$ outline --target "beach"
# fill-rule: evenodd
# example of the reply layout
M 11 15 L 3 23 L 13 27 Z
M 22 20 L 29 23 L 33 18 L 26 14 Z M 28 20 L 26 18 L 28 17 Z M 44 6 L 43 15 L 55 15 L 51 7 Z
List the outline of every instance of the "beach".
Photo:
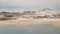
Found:
M 20 20 L 22 19 L 18 20 L 20 19 L 12 20 L 8 20 L 0 21 L 0 25 L 28 25 L 41 24 L 49 24 L 53 25 L 57 27 L 60 27 L 60 18 L 56 18 L 58 19 L 54 18 L 50 19 L 42 18 L 40 19 L 29 19 L 23 20 L 25 19 Z

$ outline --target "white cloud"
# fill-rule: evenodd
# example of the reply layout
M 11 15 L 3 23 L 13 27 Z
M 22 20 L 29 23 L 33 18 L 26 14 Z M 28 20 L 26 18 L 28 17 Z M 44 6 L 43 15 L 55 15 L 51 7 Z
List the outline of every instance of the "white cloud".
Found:
M 49 2 L 49 0 L 0 0 L 0 4 L 4 6 L 15 6 L 20 7 L 18 6 L 28 7 L 39 6 L 48 6 Z
M 59 2 L 60 4 L 60 0 L 0 0 L 0 7 L 23 7 L 25 10 L 25 8 L 29 9 L 27 8 L 31 9 L 34 8 L 32 9 L 39 8 L 43 8 L 47 7 L 50 8 L 54 8 L 54 4 L 56 7 L 56 5 L 60 5 Z

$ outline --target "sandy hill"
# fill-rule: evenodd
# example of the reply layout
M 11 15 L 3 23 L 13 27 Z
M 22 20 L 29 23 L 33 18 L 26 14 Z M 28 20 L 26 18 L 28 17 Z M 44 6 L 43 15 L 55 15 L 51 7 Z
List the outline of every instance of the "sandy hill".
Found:
M 0 20 L 1 18 L 4 19 L 12 19 L 25 18 L 54 18 L 58 17 L 56 18 L 60 17 L 60 12 L 52 9 L 46 8 L 43 9 L 38 11 L 25 11 L 22 13 L 16 13 L 4 12 L 0 12 Z
M 25 17 L 29 16 L 30 17 L 39 17 L 37 16 L 42 17 L 60 17 L 60 12 L 58 11 L 47 8 L 43 9 L 39 11 L 30 11 L 28 12 L 27 10 L 26 14 L 24 14 Z
M 60 13 L 59 11 L 54 10 L 46 8 L 39 11 L 36 11 L 36 14 L 47 15 L 55 15 L 59 13 Z

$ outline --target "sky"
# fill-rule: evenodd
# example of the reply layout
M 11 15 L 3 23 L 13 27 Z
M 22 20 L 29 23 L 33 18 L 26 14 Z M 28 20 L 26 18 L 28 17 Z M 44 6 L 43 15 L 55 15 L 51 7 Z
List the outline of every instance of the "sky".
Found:
M 11 11 L 9 10 L 13 11 L 12 10 L 16 11 L 20 11 L 31 10 L 39 10 L 45 8 L 51 8 L 56 10 L 60 10 L 60 0 L 0 0 L 0 10 L 7 10 Z

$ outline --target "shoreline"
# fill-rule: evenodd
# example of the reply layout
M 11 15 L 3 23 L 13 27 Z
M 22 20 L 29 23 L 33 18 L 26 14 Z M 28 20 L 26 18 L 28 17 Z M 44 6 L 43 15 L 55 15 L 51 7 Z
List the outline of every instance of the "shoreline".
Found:
M 0 25 L 29 25 L 40 24 L 40 25 L 43 24 L 41 25 L 45 24 L 49 24 L 53 25 L 57 27 L 60 27 L 60 19 L 33 19 L 31 20 L 10 20 L 0 21 Z

